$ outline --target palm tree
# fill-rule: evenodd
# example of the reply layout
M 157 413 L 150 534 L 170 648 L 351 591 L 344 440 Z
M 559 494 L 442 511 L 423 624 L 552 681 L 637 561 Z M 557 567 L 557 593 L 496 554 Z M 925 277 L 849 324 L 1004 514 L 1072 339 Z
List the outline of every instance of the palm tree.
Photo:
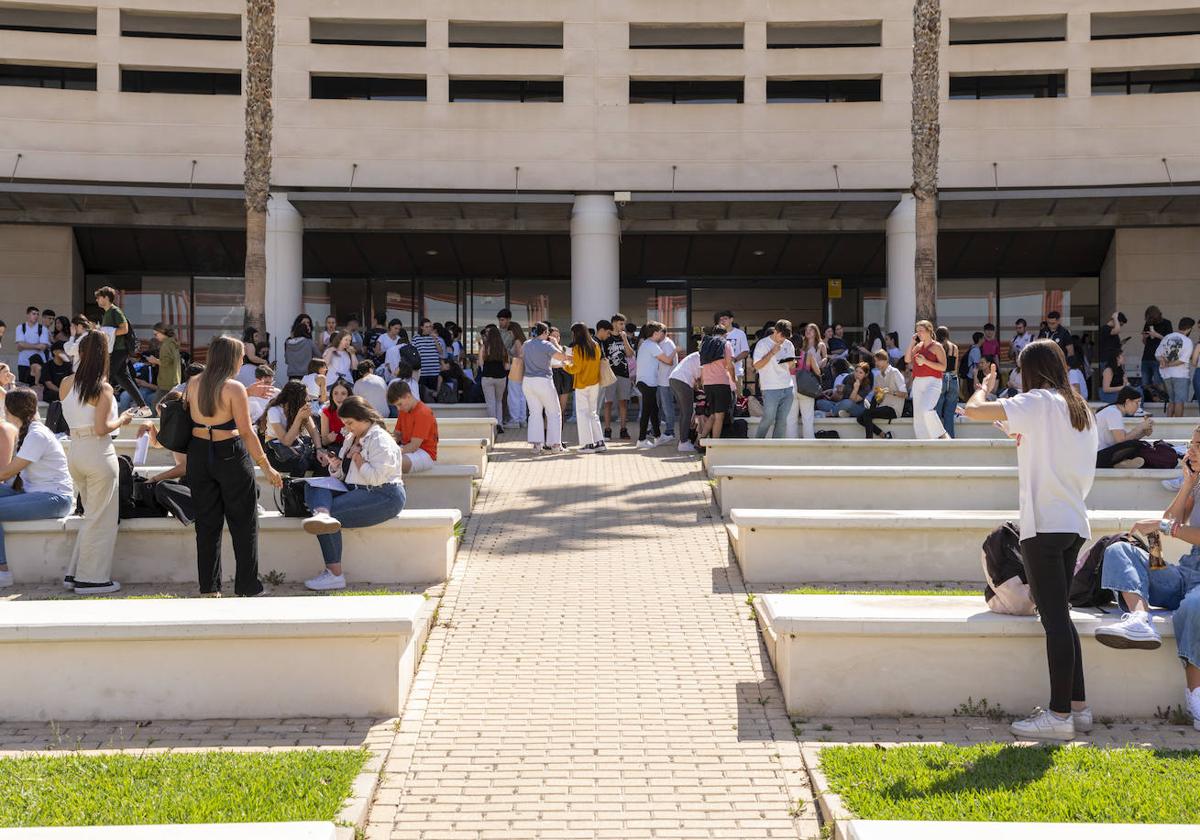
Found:
M 273 57 L 275 34 L 275 0 L 247 0 L 246 27 L 246 67 L 244 77 L 245 115 L 245 146 L 244 187 L 246 215 L 245 299 L 245 325 L 254 327 L 265 334 L 266 262 L 266 241 L 267 209 L 271 177 L 273 110 Z
M 915 0 L 914 10 L 912 84 L 912 151 L 913 183 L 911 188 L 916 202 L 916 250 L 915 265 L 916 309 L 918 318 L 936 322 L 937 276 L 937 203 L 940 130 L 939 119 L 939 59 L 941 24 L 941 0 Z

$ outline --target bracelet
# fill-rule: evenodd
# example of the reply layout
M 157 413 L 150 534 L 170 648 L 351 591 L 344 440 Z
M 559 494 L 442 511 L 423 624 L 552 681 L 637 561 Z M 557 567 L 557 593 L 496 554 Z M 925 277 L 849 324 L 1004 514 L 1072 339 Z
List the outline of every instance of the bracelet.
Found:
M 1159 532 L 1164 535 L 1173 536 L 1173 532 L 1177 525 L 1176 521 L 1170 519 L 1164 518 L 1159 520 Z

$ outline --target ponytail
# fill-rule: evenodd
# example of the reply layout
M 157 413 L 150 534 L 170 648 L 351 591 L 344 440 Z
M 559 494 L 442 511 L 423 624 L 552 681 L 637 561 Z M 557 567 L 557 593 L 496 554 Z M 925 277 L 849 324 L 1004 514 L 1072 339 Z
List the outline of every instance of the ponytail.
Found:
M 14 417 L 20 421 L 20 427 L 15 452 L 20 451 L 33 423 L 37 421 L 38 402 L 36 393 L 28 389 L 22 388 L 6 393 L 4 400 L 6 412 L 10 417 Z M 14 479 L 11 486 L 14 491 L 19 492 L 23 491 L 23 481 L 19 473 Z

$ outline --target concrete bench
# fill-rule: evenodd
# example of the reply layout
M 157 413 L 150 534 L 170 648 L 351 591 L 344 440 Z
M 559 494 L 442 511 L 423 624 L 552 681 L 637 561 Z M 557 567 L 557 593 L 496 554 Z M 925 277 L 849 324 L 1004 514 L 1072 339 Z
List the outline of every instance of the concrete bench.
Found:
M 464 515 L 470 514 L 478 489 L 478 471 L 474 466 L 437 464 L 431 471 L 404 475 L 406 497 L 405 510 L 457 509 Z M 259 491 L 259 503 L 266 511 L 279 511 L 278 492 L 264 478 L 261 469 L 255 467 Z M 137 472 L 149 476 L 161 471 L 162 467 L 139 467 Z
M 459 403 L 455 404 L 429 403 L 430 407 L 440 422 L 444 419 L 457 418 L 486 418 L 490 416 L 485 403 Z
M 4 716 L 7 720 L 91 720 L 325 717 L 395 717 L 403 710 L 433 606 L 421 595 L 306 598 L 13 601 L 0 612 L 0 671 L 14 691 L 6 692 Z
M 760 440 L 752 439 L 713 439 L 701 441 L 706 448 L 704 459 L 710 476 L 714 468 L 726 466 L 861 466 L 874 464 L 892 466 L 1017 466 L 1016 443 L 1010 439 L 977 439 L 961 438 L 943 441 L 912 440 L 818 439 L 770 439 Z M 1174 441 L 1181 446 L 1187 441 Z
M 0 840 L 337 840 L 337 826 L 331 822 L 306 821 L 300 822 L 207 824 L 189 824 L 118 826 L 35 827 L 0 829 Z
M 732 510 L 727 530 L 745 582 L 752 584 L 848 583 L 853 582 L 983 582 L 981 554 L 985 536 L 1005 521 L 1018 522 L 1018 511 L 882 510 L 761 510 L 740 508 Z M 1136 520 L 1160 518 L 1161 510 L 1145 511 L 1093 511 L 1089 516 L 1093 536 L 1099 537 L 1128 530 Z M 1166 538 L 1163 551 L 1171 561 L 1191 549 L 1179 541 Z
M 455 527 L 462 517 L 458 510 L 405 510 L 395 519 L 369 528 L 345 530 L 343 537 L 346 572 L 352 581 L 386 584 L 425 584 L 447 580 L 458 548 Z M 113 577 L 124 583 L 194 583 L 196 579 L 195 531 L 172 518 L 127 519 L 121 523 L 113 563 Z M 5 546 L 16 586 L 60 581 L 82 522 L 80 517 L 5 523 Z M 259 518 L 259 562 L 261 572 L 280 571 L 291 581 L 303 580 L 321 571 L 323 561 L 316 538 L 302 530 L 301 520 L 270 512 Z M 233 548 L 226 530 L 222 552 L 226 572 L 233 574 Z
M 1196 825 L 1153 824 L 1149 825 L 1080 823 L 953 822 L 849 820 L 839 824 L 841 840 L 961 840 L 966 837 L 975 840 L 1010 840 L 1017 837 L 1027 840 L 1187 840 L 1196 836 Z
M 1049 700 L 1044 632 L 1036 616 L 1005 616 L 987 611 L 982 597 L 849 596 L 831 595 L 768 595 L 755 599 L 755 610 L 782 686 L 788 713 L 809 716 L 948 716 L 971 697 L 1022 715 Z M 1182 701 L 1182 676 L 1169 616 L 1157 614 L 1152 618 L 1165 643 L 1156 651 L 1119 651 L 1099 645 L 1092 636 L 1097 626 L 1119 620 L 1119 615 L 1099 615 L 1094 611 L 1072 611 L 1081 638 L 1089 701 L 1097 715 L 1143 718 Z
M 861 509 L 876 504 L 896 509 L 1007 510 L 1019 507 L 1017 467 L 918 467 L 872 466 L 838 467 L 732 466 L 713 469 L 722 514 L 728 516 L 733 508 L 788 508 Z M 1160 483 L 1179 474 L 1174 470 L 1098 470 L 1088 501 L 1089 508 L 1103 510 L 1163 510 L 1173 497 Z
M 1155 439 L 1184 440 L 1190 439 L 1193 431 L 1200 421 L 1197 417 L 1170 418 L 1155 415 Z M 1005 439 L 1005 435 L 990 422 L 960 419 L 955 425 L 955 438 L 984 439 Z M 815 431 L 830 430 L 837 431 L 842 439 L 865 439 L 865 430 L 854 418 L 818 418 L 815 422 Z M 894 438 L 911 439 L 915 438 L 911 418 L 898 418 L 890 423 L 881 420 L 876 423 L 882 430 L 892 432 Z M 750 437 L 755 435 L 759 418 L 747 418 Z
M 446 439 L 460 439 L 479 438 L 485 440 L 489 448 L 495 443 L 495 418 L 467 416 L 438 416 L 439 437 Z M 119 439 L 134 439 L 137 433 L 137 423 L 120 428 Z M 395 417 L 384 420 L 388 430 L 394 432 L 396 421 Z M 157 424 L 157 419 L 153 418 L 149 421 Z

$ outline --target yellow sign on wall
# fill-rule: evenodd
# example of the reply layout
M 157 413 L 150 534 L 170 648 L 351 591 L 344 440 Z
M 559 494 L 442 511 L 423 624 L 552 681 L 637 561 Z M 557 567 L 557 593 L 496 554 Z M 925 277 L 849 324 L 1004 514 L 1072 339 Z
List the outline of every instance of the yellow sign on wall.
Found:
M 832 300 L 842 298 L 842 279 L 831 279 L 833 278 L 827 280 L 827 297 Z

